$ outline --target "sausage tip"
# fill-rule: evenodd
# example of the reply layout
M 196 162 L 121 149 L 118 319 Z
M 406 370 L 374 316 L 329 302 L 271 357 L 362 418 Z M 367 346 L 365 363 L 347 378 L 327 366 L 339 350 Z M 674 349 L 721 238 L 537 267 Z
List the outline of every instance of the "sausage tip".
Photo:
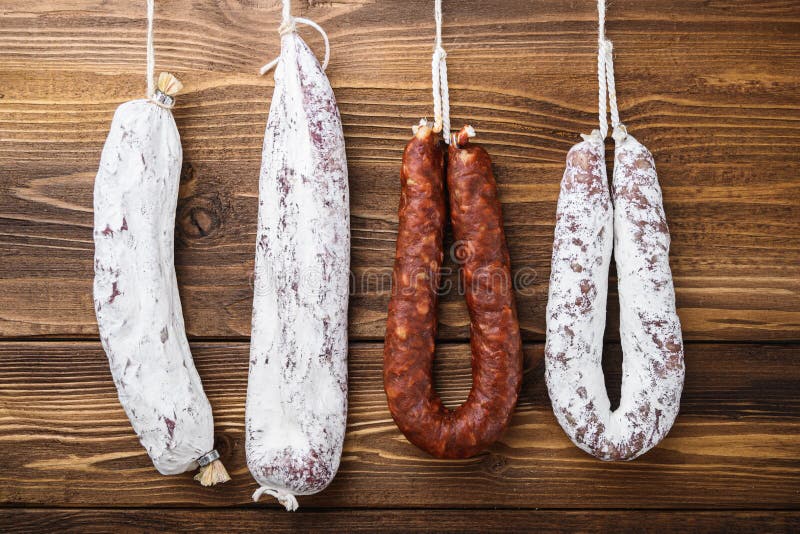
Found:
M 469 144 L 469 140 L 477 135 L 475 129 L 470 125 L 465 125 L 460 131 L 452 136 L 452 143 L 456 148 L 460 148 L 464 147 Z

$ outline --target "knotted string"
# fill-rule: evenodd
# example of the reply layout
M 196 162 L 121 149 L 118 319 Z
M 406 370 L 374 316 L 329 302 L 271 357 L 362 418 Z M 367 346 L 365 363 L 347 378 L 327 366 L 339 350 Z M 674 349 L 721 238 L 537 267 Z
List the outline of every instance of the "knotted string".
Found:
M 267 486 L 260 486 L 254 493 L 252 497 L 254 502 L 258 502 L 261 497 L 265 494 L 268 494 L 274 497 L 284 506 L 287 511 L 296 511 L 299 506 L 296 497 L 292 494 L 284 490 L 271 488 Z
M 151 98 L 155 91 L 155 81 L 154 77 L 155 65 L 154 40 L 153 30 L 154 8 L 154 0 L 147 0 L 147 41 L 146 45 L 147 63 L 146 71 L 147 87 L 147 98 Z
M 432 60 L 432 77 L 434 108 L 434 122 L 433 131 L 437 132 L 442 131 L 444 139 L 446 143 L 450 143 L 450 115 L 449 92 L 447 77 L 446 52 L 442 45 L 442 13 L 441 0 L 435 0 L 435 11 L 436 37 L 434 50 Z
M 611 124 L 615 131 L 625 131 L 620 122 L 616 91 L 613 61 L 613 46 L 611 41 L 606 38 L 605 31 L 606 8 L 605 0 L 598 0 L 598 78 L 599 88 L 598 92 L 599 98 L 599 127 L 601 135 L 605 140 L 608 132 L 607 115 L 607 102 L 611 117 Z
M 330 46 L 328 37 L 325 31 L 319 25 L 312 21 L 304 18 L 291 16 L 291 0 L 283 0 L 282 9 L 282 22 L 278 30 L 281 37 L 296 32 L 296 25 L 301 24 L 309 26 L 313 28 L 319 32 L 324 40 L 325 50 L 324 60 L 322 64 L 322 71 L 326 70 L 330 57 Z M 260 69 L 260 75 L 266 74 L 279 63 L 281 56 L 279 56 Z

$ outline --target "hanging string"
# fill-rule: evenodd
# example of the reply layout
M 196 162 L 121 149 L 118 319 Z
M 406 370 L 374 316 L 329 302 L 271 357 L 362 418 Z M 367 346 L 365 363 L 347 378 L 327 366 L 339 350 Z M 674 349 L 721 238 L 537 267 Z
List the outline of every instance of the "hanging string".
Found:
M 599 126 L 600 133 L 603 139 L 606 138 L 608 129 L 607 118 L 607 90 L 606 73 L 605 34 L 605 0 L 598 0 L 598 50 L 597 54 L 598 68 L 597 74 L 598 82 L 598 104 Z
M 291 4 L 290 0 L 284 0 L 282 4 L 282 20 L 285 22 L 291 19 Z
M 620 119 L 617 101 L 613 57 L 613 46 L 610 40 L 605 40 L 606 66 L 606 79 L 608 88 L 609 108 L 611 116 L 611 125 L 616 130 L 620 125 Z
M 320 33 L 323 39 L 325 47 L 325 53 L 322 65 L 322 70 L 326 71 L 330 57 L 330 47 L 328 35 L 317 23 L 305 18 L 291 16 L 291 0 L 283 0 L 282 7 L 282 21 L 278 31 L 281 37 L 296 32 L 296 24 L 302 24 L 312 27 Z M 260 70 L 260 75 L 264 75 L 277 65 L 282 57 L 279 56 L 265 65 Z
M 154 0 L 147 0 L 147 42 L 146 46 L 147 62 L 146 72 L 147 84 L 147 96 L 148 98 L 152 97 L 155 91 L 155 81 L 154 77 L 155 65 L 154 39 L 153 30 L 154 8 Z
M 446 52 L 442 45 L 442 11 L 441 0 L 435 0 L 435 10 L 436 38 L 432 61 L 432 78 L 435 120 L 433 130 L 436 132 L 442 131 L 445 142 L 449 144 L 450 140 L 450 115 L 449 92 L 447 77 Z
M 606 138 L 608 132 L 607 115 L 607 102 L 610 110 L 612 127 L 616 130 L 620 126 L 620 121 L 617 101 L 613 61 L 613 46 L 611 41 L 606 38 L 605 31 L 606 8 L 605 0 L 598 0 L 598 80 L 599 88 L 598 92 L 599 100 L 598 107 L 600 132 L 603 138 Z

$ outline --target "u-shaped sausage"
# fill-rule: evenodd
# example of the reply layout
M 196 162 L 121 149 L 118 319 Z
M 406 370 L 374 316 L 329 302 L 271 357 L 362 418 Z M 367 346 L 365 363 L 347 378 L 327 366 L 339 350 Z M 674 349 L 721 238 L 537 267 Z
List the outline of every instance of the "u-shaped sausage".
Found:
M 469 143 L 466 128 L 457 134 L 449 149 L 447 178 L 454 235 L 461 255 L 463 283 L 471 320 L 471 338 L 473 386 L 465 403 L 453 411 L 445 407 L 435 391 L 432 376 L 437 318 L 437 291 L 443 254 L 442 241 L 446 214 L 444 184 L 444 155 L 439 135 L 423 124 L 405 149 L 401 174 L 400 222 L 384 353 L 384 383 L 392 416 L 400 429 L 410 441 L 433 456 L 441 458 L 467 458 L 481 452 L 499 438 L 510 421 L 517 399 L 522 377 L 521 344 L 511 281 L 510 262 L 502 226 L 502 215 L 489 157 L 485 150 Z
M 569 151 L 559 199 L 547 313 L 546 378 L 555 415 L 569 437 L 581 449 L 603 460 L 630 460 L 644 453 L 659 443 L 670 429 L 677 415 L 684 376 L 683 348 L 668 257 L 670 239 L 662 204 L 662 197 L 652 157 L 645 147 L 629 135 L 616 144 L 613 192 L 614 206 L 609 194 L 603 140 L 594 133 Z M 613 241 L 617 266 L 621 315 L 620 334 L 624 356 L 620 406 L 612 413 L 601 368 L 609 267 Z

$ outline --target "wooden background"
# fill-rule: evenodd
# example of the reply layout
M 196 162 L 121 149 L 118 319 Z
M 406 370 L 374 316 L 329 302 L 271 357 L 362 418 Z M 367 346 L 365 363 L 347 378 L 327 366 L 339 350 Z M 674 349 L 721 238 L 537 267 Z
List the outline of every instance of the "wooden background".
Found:
M 495 161 L 513 264 L 521 285 L 518 303 L 526 350 L 526 375 L 518 410 L 507 436 L 486 453 L 465 461 L 435 461 L 405 441 L 389 417 L 381 382 L 381 348 L 395 235 L 400 156 L 412 124 L 430 112 L 431 0 L 295 2 L 295 14 L 314 19 L 328 30 L 332 45 L 330 76 L 343 114 L 351 179 L 354 292 L 351 301 L 350 418 L 341 471 L 327 492 L 301 499 L 301 511 L 293 515 L 249 500 L 255 485 L 244 464 L 243 435 L 259 163 L 272 81 L 256 71 L 278 52 L 279 8 L 274 0 L 158 0 L 156 27 L 157 69 L 174 71 L 187 86 L 174 111 L 185 149 L 176 234 L 176 260 L 186 322 L 195 359 L 214 409 L 219 448 L 234 480 L 220 488 L 202 489 L 188 475 L 162 477 L 153 469 L 119 405 L 97 333 L 92 304 L 92 184 L 114 108 L 144 93 L 144 0 L 0 0 L 0 526 L 1 530 L 290 529 L 481 531 L 631 529 L 790 531 L 800 528 L 800 157 L 800 2 L 788 0 L 613 0 L 607 30 L 615 45 L 620 111 L 631 132 L 652 149 L 658 166 L 673 240 L 671 261 L 686 344 L 687 377 L 681 415 L 663 445 L 633 463 L 602 464 L 573 447 L 554 419 L 543 381 L 542 342 L 555 205 L 566 152 L 596 122 L 595 6 L 592 0 L 445 0 L 445 31 L 454 126 L 470 120 Z M 455 295 L 441 303 L 440 391 L 450 405 L 464 400 L 470 384 L 466 305 Z M 616 329 L 616 292 L 611 292 L 606 373 L 613 397 L 618 395 L 620 357 Z M 322 40 L 311 29 L 300 31 L 319 53 Z

